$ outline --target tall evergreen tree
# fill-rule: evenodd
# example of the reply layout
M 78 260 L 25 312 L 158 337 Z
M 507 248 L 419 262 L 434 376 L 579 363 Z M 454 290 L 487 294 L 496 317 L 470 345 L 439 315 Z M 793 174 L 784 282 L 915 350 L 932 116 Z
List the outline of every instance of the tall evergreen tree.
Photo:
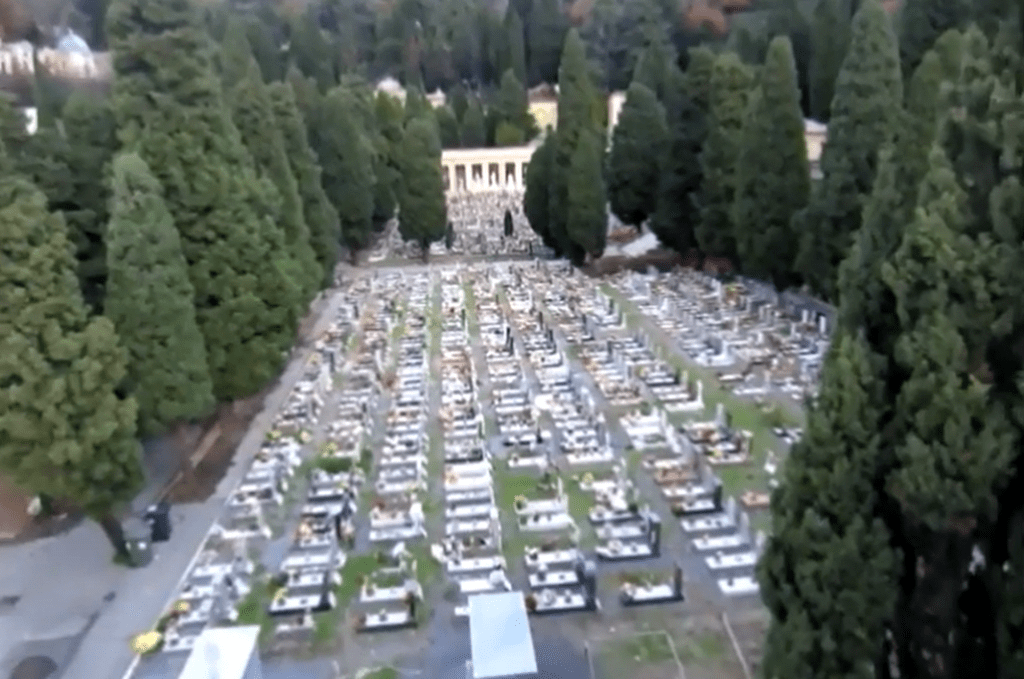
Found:
M 820 161 L 823 178 L 812 193 L 809 205 L 796 216 L 795 227 L 801 238 L 797 269 L 814 291 L 830 299 L 835 298 L 837 266 L 847 253 L 853 234 L 859 226 L 862 200 L 871 188 L 874 178 L 878 149 L 891 137 L 902 99 L 902 87 L 896 43 L 889 18 L 877 0 L 867 0 L 861 4 L 853 23 L 850 46 L 836 83 L 827 142 Z
M 518 82 L 526 84 L 528 76 L 526 57 L 526 51 L 524 27 L 520 16 L 514 6 L 510 3 L 506 12 L 504 23 L 504 29 L 507 53 L 505 67 L 511 70 Z
M 250 55 L 248 72 L 230 92 L 232 118 L 255 163 L 256 168 L 266 182 L 264 193 L 266 200 L 272 202 L 277 222 L 282 228 L 287 249 L 291 256 L 287 271 L 290 278 L 300 286 L 303 300 L 310 300 L 318 288 L 322 277 L 316 263 L 316 255 L 311 244 L 299 189 L 286 153 L 280 127 L 274 113 L 269 93 L 254 59 Z
M 590 258 L 599 258 L 605 247 L 608 223 L 607 212 L 607 201 L 603 171 L 604 140 L 596 131 L 585 131 L 579 138 L 577 149 L 573 155 L 568 181 L 568 217 L 566 226 L 567 234 L 577 248 Z
M 666 44 L 660 41 L 654 41 L 649 44 L 640 56 L 634 70 L 632 82 L 642 84 L 654 92 L 658 100 L 664 102 L 667 92 L 674 62 L 674 56 Z
M 162 198 L 162 190 L 144 162 L 136 154 L 123 154 L 114 161 L 112 213 L 107 233 L 108 282 L 103 314 L 112 321 L 128 354 L 128 376 L 126 386 L 138 402 L 138 428 L 143 435 L 159 434 L 176 421 L 192 419 L 205 414 L 214 404 L 203 339 L 196 322 L 193 288 L 188 278 L 188 267 L 181 249 L 180 238 Z
M 284 55 L 276 33 L 280 26 L 280 21 L 273 17 L 269 19 L 261 15 L 247 17 L 244 23 L 249 46 L 259 66 L 264 81 L 270 83 L 284 79 Z
M 808 73 L 810 114 L 813 119 L 827 123 L 830 117 L 835 84 L 847 50 L 850 38 L 850 25 L 841 11 L 840 0 L 820 0 L 814 9 L 811 31 L 811 54 Z
M 274 224 L 249 155 L 225 108 L 219 83 L 212 70 L 208 38 L 196 22 L 189 0 L 114 0 L 108 12 L 108 37 L 114 54 L 114 106 L 124 146 L 139 153 L 165 189 L 165 200 L 179 232 L 196 296 L 197 321 L 204 338 L 216 398 L 230 401 L 256 392 L 276 374 L 295 335 L 301 293 L 285 272 L 291 259 L 281 230 Z
M 359 250 L 366 246 L 372 233 L 372 220 L 374 205 L 373 149 L 360 124 L 356 111 L 357 105 L 353 94 L 344 88 L 337 88 L 329 93 L 325 100 L 325 115 L 329 132 L 322 149 L 323 183 L 327 195 L 332 202 L 340 218 L 342 240 L 354 262 Z
M 558 251 L 576 263 L 582 262 L 585 254 L 567 233 L 567 226 L 569 214 L 568 183 L 573 156 L 576 151 L 581 135 L 594 131 L 597 127 L 595 116 L 597 99 L 595 87 L 591 79 L 583 42 L 575 30 L 570 30 L 566 38 L 559 70 L 559 98 L 552 164 L 549 177 L 549 188 L 548 227 L 552 236 L 559 244 Z
M 702 178 L 699 157 L 705 136 L 704 116 L 691 93 L 683 73 L 673 67 L 666 92 L 666 110 L 669 120 L 667 141 L 658 156 L 659 175 L 656 208 L 650 219 L 651 229 L 663 244 L 684 255 L 697 245 L 695 230 L 700 217 L 694 201 L 694 194 L 699 189 Z
M 319 24 L 316 5 L 309 5 L 305 11 L 295 17 L 290 26 L 289 51 L 293 64 L 306 76 L 313 79 L 321 92 L 325 92 L 336 84 L 336 77 L 333 70 L 333 62 L 330 45 Z
M 478 98 L 474 97 L 470 100 L 461 123 L 460 134 L 462 148 L 481 148 L 486 146 L 487 138 L 484 111 Z
M 617 124 L 612 133 L 612 143 L 608 166 L 608 182 L 607 191 L 612 212 L 624 223 L 639 228 L 654 210 L 658 193 L 659 165 L 655 161 L 663 151 L 668 134 L 663 107 L 659 103 L 654 91 L 639 82 L 634 82 L 629 89 Z
M 249 75 L 251 64 L 254 58 L 243 21 L 240 17 L 232 16 L 228 22 L 225 34 L 219 50 L 217 54 L 220 76 L 225 87 L 228 92 Z M 262 81 L 262 72 L 259 77 Z
M 322 183 L 322 171 L 317 158 L 309 144 L 306 126 L 297 105 L 292 87 L 288 82 L 275 82 L 268 85 L 268 92 L 273 108 L 274 116 L 280 130 L 285 152 L 296 183 L 302 204 L 303 214 L 309 233 L 310 244 L 319 263 L 320 279 L 323 285 L 329 285 L 332 279 L 334 267 L 337 262 L 341 231 L 338 213 L 324 191 Z
M 528 95 L 524 87 L 511 70 L 507 70 L 502 76 L 499 90 L 492 107 L 497 115 L 498 123 L 505 123 L 520 130 L 522 139 L 526 140 L 534 138 L 538 132 L 535 120 L 529 110 Z
M 716 59 L 711 81 L 707 135 L 700 156 L 702 179 L 695 201 L 700 210 L 700 220 L 695 233 L 700 250 L 709 255 L 736 258 L 735 229 L 732 216 L 733 202 L 735 197 L 737 162 L 740 149 L 740 138 L 749 97 L 754 81 L 751 69 L 742 63 L 734 53 L 724 53 Z
M 421 247 L 425 259 L 428 255 L 430 244 L 443 238 L 447 221 L 447 212 L 440 163 L 441 148 L 434 128 L 427 120 L 415 119 L 408 124 L 403 137 L 401 149 L 401 180 L 398 193 L 399 213 L 399 232 L 405 240 L 415 242 Z
M 532 0 L 529 18 L 525 23 L 526 31 L 529 78 L 529 85 L 555 81 L 560 67 L 560 56 L 563 52 L 563 45 L 566 38 L 567 22 L 560 8 L 558 0 Z
M 550 197 L 550 179 L 554 157 L 554 136 L 549 128 L 540 146 L 533 152 L 528 165 L 525 180 L 525 189 L 523 203 L 523 209 L 532 230 L 540 237 L 544 244 L 560 255 L 559 242 L 552 234 L 549 217 Z
M 903 0 L 897 20 L 899 52 L 904 78 L 909 79 L 921 61 L 937 40 L 946 31 L 966 25 L 973 17 L 973 3 L 969 0 Z
M 514 232 L 514 224 L 512 215 L 509 209 L 506 208 L 503 219 L 503 232 L 505 237 L 511 237 Z
M 791 228 L 792 216 L 807 203 L 810 190 L 810 172 L 804 135 L 804 125 L 795 64 L 789 39 L 782 35 L 771 42 L 743 127 L 738 157 L 733 218 L 738 253 L 742 269 L 754 277 L 771 280 L 780 291 L 796 282 L 793 277 L 797 239 Z
M 0 469 L 17 485 L 29 492 L 73 501 L 99 522 L 118 553 L 127 553 L 117 511 L 141 489 L 143 478 L 139 446 L 135 439 L 137 406 L 121 389 L 126 370 L 126 356 L 118 341 L 113 324 L 101 315 L 89 319 L 77 285 L 74 260 L 62 218 L 48 211 L 46 197 L 27 181 L 11 175 L 11 162 L 0 150 L 0 261 L 0 356 Z
M 459 125 L 452 110 L 449 106 L 439 106 L 434 109 L 434 113 L 436 117 L 441 142 L 444 149 L 457 148 L 460 146 L 460 134 Z

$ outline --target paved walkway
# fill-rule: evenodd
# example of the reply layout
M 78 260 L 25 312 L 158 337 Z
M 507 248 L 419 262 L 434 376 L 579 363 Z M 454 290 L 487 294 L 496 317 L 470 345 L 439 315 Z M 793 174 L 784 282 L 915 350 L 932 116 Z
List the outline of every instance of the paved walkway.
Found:
M 130 637 L 151 627 L 165 607 L 202 544 L 213 522 L 219 517 L 229 492 L 239 483 L 273 419 L 301 375 L 309 350 L 297 352 L 239 446 L 234 463 L 212 497 L 203 503 L 173 506 L 173 534 L 170 542 L 156 545 L 154 561 L 143 569 L 126 569 L 112 563 L 110 546 L 97 524 L 88 520 L 65 534 L 0 550 L 0 596 L 21 596 L 14 608 L 0 613 L 0 678 L 6 678 L 13 667 L 27 655 L 46 654 L 60 666 L 60 679 L 121 679 L 135 663 L 129 645 Z M 320 304 L 315 334 L 322 332 L 336 315 L 341 296 L 333 294 Z

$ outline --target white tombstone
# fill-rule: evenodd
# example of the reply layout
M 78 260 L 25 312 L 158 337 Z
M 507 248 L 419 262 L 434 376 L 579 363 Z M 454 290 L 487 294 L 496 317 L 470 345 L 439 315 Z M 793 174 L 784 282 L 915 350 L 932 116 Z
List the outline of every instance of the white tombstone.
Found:
M 819 316 L 818 323 L 819 327 L 819 331 L 821 335 L 827 335 L 827 317 L 823 314 Z

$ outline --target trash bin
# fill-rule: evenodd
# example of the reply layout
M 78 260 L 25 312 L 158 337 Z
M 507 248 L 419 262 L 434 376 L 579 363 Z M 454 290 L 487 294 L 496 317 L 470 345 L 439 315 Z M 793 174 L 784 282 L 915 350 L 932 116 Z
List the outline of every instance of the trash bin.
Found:
M 147 508 L 145 515 L 146 520 L 151 528 L 151 541 L 155 543 L 169 541 L 171 534 L 170 505 L 166 501 L 162 501 Z
M 147 565 L 152 561 L 151 528 L 144 520 L 133 518 L 125 521 L 123 525 L 123 532 L 131 566 L 136 567 L 142 567 Z

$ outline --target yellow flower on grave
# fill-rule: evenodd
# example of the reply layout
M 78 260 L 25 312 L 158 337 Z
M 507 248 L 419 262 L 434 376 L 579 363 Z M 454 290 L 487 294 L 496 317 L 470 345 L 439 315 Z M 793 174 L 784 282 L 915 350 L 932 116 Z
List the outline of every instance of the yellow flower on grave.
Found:
M 587 484 L 592 484 L 594 480 L 594 475 L 590 472 L 586 472 L 582 478 L 582 483 Z
M 181 614 L 187 614 L 190 610 L 190 605 L 188 601 L 183 600 L 179 600 L 173 605 L 172 610 L 174 613 Z
M 132 638 L 130 643 L 131 649 L 134 653 L 141 655 L 149 653 L 155 650 L 159 645 L 163 639 L 163 635 L 159 632 L 154 630 L 149 632 L 139 634 Z

